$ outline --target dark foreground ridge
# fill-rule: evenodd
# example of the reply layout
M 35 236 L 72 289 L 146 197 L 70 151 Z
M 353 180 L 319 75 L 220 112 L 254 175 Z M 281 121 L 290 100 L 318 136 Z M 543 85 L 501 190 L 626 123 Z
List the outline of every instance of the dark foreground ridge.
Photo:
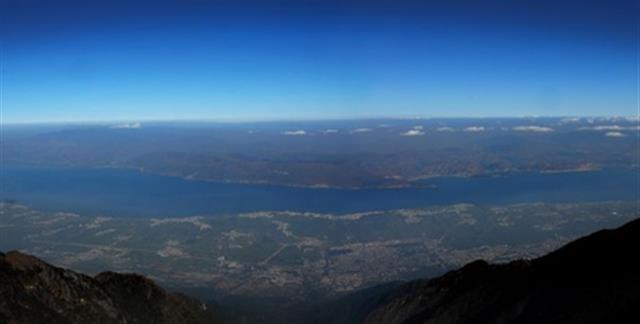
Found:
M 211 323 L 216 321 L 212 313 L 208 311 L 205 305 L 188 297 L 167 292 L 148 279 L 140 275 L 105 272 L 92 277 L 52 266 L 32 256 L 13 251 L 6 254 L 0 253 L 0 323 Z
M 372 293 L 363 299 L 362 292 L 346 297 L 333 305 L 342 308 L 320 322 L 413 323 L 640 323 L 640 263 L 638 251 L 640 247 L 640 220 L 635 220 L 615 230 L 603 230 L 577 240 L 543 257 L 529 261 L 520 260 L 505 264 L 495 265 L 480 261 L 473 262 L 460 269 L 431 280 L 418 280 Z

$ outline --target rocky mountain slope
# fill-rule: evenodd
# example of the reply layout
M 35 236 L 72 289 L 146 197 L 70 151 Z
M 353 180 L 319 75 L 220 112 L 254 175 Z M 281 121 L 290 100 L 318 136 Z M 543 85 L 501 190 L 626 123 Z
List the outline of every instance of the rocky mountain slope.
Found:
M 545 256 L 536 259 L 515 261 L 507 264 L 492 264 L 482 261 L 473 262 L 460 269 L 431 280 L 418 280 L 372 294 L 364 298 L 360 295 L 355 298 L 347 297 L 342 301 L 343 311 L 355 310 L 351 317 L 325 318 L 323 322 L 408 323 L 624 323 L 640 321 L 640 316 L 637 311 L 640 306 L 640 263 L 638 259 L 638 248 L 640 244 L 640 220 L 635 220 L 615 230 L 603 230 L 575 241 Z M 361 308 L 369 306 L 365 312 Z
M 0 253 L 0 323 L 211 323 L 216 322 L 214 314 L 208 311 L 206 305 L 185 296 L 166 292 L 152 281 L 140 275 L 105 272 L 93 277 L 52 266 L 32 256 L 13 251 L 6 254 Z

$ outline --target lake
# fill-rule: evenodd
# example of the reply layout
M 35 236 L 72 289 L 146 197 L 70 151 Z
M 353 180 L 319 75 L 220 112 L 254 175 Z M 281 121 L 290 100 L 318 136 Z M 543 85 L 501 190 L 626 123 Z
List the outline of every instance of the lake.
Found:
M 483 205 L 537 202 L 573 202 L 623 200 L 637 200 L 640 196 L 638 190 L 638 171 L 621 169 L 584 172 L 562 173 L 518 173 L 500 177 L 477 177 L 465 178 L 449 177 L 429 179 L 422 183 L 434 186 L 429 188 L 375 189 L 355 190 L 298 188 L 277 186 L 222 183 L 188 180 L 124 169 L 99 169 L 4 165 L 0 177 L 0 199 L 10 199 L 44 210 L 73 212 L 88 215 L 102 215 L 116 217 L 167 217 L 230 214 L 269 210 L 282 210 L 330 213 L 343 213 L 404 208 L 412 208 L 459 203 L 470 203 Z

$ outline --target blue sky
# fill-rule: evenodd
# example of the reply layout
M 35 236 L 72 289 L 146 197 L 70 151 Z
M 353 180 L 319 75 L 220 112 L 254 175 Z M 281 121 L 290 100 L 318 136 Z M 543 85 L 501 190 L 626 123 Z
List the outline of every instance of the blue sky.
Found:
M 637 1 L 419 1 L 234 1 L 64 1 L 0 0 L 3 78 L 3 122 L 188 119 L 237 120 L 434 116 L 629 115 L 636 114 L 639 7 Z

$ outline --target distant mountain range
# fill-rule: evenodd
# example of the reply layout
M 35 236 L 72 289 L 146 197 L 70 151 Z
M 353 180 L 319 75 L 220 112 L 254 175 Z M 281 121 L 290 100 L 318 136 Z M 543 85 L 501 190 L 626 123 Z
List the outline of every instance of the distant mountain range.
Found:
M 57 127 L 42 125 L 11 126 L 3 128 L 3 154 L 5 163 L 121 168 L 128 168 L 183 178 L 224 182 L 272 184 L 299 187 L 378 188 L 420 186 L 422 179 L 440 176 L 474 176 L 526 171 L 539 172 L 583 171 L 605 168 L 624 168 L 637 167 L 637 147 L 634 132 L 638 130 L 637 120 L 625 118 L 487 118 L 483 119 L 396 119 L 222 124 L 208 123 L 173 123 L 106 125 L 61 125 Z
M 430 280 L 418 280 L 406 283 L 393 283 L 368 289 L 322 305 L 307 314 L 303 321 L 323 323 L 631 323 L 640 320 L 637 310 L 640 305 L 640 263 L 637 259 L 637 250 L 640 245 L 640 220 L 635 220 L 615 230 L 603 230 L 575 241 L 543 257 L 531 260 L 514 261 L 507 264 L 489 264 L 483 261 L 475 261 L 460 269 Z M 212 323 L 219 320 L 204 304 L 184 296 L 166 292 L 150 280 L 138 275 L 107 272 L 91 277 L 52 266 L 34 257 L 16 251 L 0 255 L 0 323 Z

